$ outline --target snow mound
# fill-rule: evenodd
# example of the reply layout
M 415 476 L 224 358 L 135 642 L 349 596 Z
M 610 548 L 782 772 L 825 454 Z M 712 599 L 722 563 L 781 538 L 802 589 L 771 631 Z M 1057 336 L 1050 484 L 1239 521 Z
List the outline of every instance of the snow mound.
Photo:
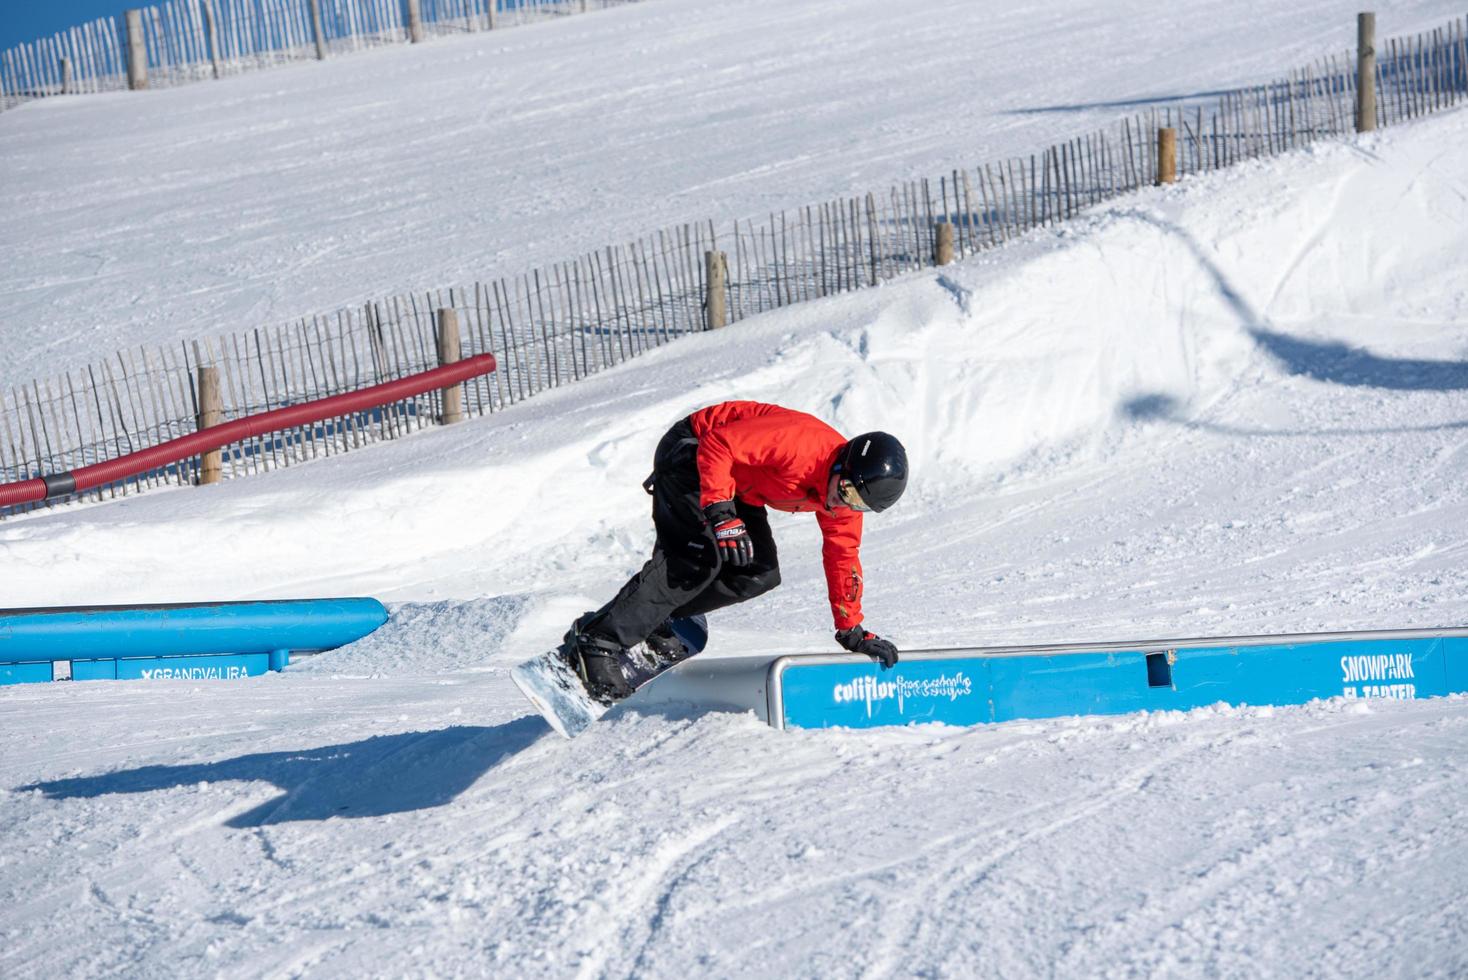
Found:
M 8 521 L 0 529 L 17 605 L 370 593 L 395 601 L 430 602 L 501 595 L 598 596 L 638 564 L 652 543 L 640 482 L 665 427 L 697 407 L 728 398 L 767 400 L 810 411 L 849 433 L 884 427 L 908 441 L 915 465 L 912 498 L 869 530 L 871 548 L 880 549 L 888 529 L 956 519 L 951 508 L 996 492 L 1031 493 L 1056 482 L 1122 477 L 1129 453 L 1161 461 L 1205 427 L 1265 432 L 1282 417 L 1317 421 L 1340 413 L 1331 399 L 1365 385 L 1421 394 L 1462 388 L 1464 289 L 1443 270 L 1468 244 L 1455 177 L 1444 168 L 1442 147 L 1468 144 L 1468 116 L 1451 114 L 1409 129 L 1152 191 L 1006 249 L 884 286 L 787 309 L 688 339 L 486 419 L 337 458 L 203 490 L 171 491 Z M 801 545 L 813 531 L 791 520 L 788 582 L 817 571 Z M 175 541 L 228 540 L 228 551 L 202 564 L 180 554 Z

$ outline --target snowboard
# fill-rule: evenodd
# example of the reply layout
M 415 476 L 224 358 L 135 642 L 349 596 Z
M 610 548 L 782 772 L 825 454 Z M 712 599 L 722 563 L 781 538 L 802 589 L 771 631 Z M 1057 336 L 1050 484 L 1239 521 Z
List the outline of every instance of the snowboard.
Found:
M 595 701 L 586 690 L 577 671 L 556 649 L 543 653 L 520 664 L 511 670 L 511 679 L 535 708 L 558 733 L 568 739 L 576 738 L 613 706 Z M 681 658 L 661 658 L 643 643 L 629 649 L 621 664 L 622 673 L 635 692 L 678 663 L 702 651 L 707 644 L 707 625 L 704 615 L 674 619 L 668 623 L 687 651 Z

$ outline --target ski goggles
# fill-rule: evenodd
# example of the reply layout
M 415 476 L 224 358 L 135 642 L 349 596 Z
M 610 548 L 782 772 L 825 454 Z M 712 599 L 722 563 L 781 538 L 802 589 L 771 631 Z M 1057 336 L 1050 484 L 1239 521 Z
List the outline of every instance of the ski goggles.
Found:
M 870 512 L 874 509 L 862 498 L 857 488 L 850 480 L 843 478 L 838 478 L 837 487 L 838 497 L 842 502 L 856 511 L 865 512 Z

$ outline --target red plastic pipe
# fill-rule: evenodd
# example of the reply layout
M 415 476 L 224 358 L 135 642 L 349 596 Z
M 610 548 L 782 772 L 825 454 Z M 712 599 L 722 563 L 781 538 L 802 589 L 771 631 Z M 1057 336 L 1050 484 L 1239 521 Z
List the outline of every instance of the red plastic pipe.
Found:
M 351 392 L 252 415 L 214 426 L 148 448 L 75 470 L 8 484 L 0 484 L 0 506 L 15 506 L 86 490 L 120 480 L 248 438 L 348 414 L 412 397 L 494 371 L 497 365 L 493 354 L 482 354 L 434 369 Z

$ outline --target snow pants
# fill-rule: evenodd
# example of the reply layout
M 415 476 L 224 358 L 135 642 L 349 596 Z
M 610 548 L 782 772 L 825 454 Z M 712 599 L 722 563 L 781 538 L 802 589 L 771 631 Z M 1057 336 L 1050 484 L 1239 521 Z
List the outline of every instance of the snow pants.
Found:
M 666 619 L 705 613 L 750 599 L 776 587 L 780 581 L 777 551 L 765 508 L 735 500 L 736 509 L 754 542 L 754 562 L 741 568 L 722 561 L 711 529 L 700 506 L 700 483 L 697 465 L 697 440 L 687 418 L 674 425 L 660 440 L 654 456 L 654 470 L 646 485 L 652 496 L 656 543 L 652 556 L 611 601 L 581 626 L 585 631 L 613 639 L 627 648 L 641 642 Z

